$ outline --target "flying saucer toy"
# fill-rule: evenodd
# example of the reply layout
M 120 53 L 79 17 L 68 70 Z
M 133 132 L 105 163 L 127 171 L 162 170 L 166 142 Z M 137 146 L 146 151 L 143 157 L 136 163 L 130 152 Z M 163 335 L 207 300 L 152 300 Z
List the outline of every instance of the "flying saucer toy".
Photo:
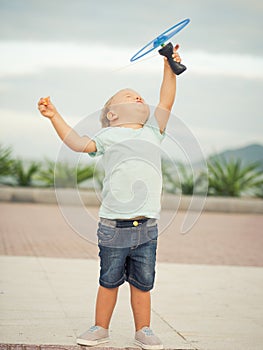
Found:
M 182 73 L 186 70 L 186 66 L 173 60 L 173 45 L 170 41 L 168 44 L 165 44 L 167 41 L 183 29 L 190 21 L 190 19 L 186 19 L 171 27 L 165 31 L 157 37 L 151 41 L 138 51 L 130 60 L 132 62 L 137 60 L 141 58 L 157 48 L 162 47 L 158 51 L 160 55 L 166 56 L 171 68 L 176 75 L 178 75 Z

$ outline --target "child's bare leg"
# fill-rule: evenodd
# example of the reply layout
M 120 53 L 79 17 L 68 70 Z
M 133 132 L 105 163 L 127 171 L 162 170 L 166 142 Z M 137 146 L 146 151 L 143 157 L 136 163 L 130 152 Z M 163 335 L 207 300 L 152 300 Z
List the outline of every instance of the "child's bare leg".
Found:
M 108 329 L 112 314 L 116 303 L 118 291 L 118 287 L 116 288 L 107 288 L 100 286 L 99 285 L 98 294 L 97 292 L 96 311 L 96 315 L 95 324 L 104 328 Z
M 131 304 L 133 312 L 134 320 L 136 331 L 140 330 L 142 327 L 146 326 L 150 326 L 151 304 L 151 298 L 150 291 L 143 291 L 137 288 L 130 284 L 131 298 Z

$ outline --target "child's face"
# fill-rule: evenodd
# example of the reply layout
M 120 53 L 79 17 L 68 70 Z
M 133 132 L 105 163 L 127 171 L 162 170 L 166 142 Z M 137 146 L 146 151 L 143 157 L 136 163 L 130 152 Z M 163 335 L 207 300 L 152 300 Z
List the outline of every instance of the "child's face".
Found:
M 143 98 L 136 92 L 130 89 L 125 89 L 118 92 L 113 98 L 110 107 L 110 113 L 116 116 L 116 119 L 111 122 L 112 125 L 116 125 L 127 124 L 131 123 L 134 124 L 144 124 L 147 120 L 149 116 L 149 106 L 145 102 Z

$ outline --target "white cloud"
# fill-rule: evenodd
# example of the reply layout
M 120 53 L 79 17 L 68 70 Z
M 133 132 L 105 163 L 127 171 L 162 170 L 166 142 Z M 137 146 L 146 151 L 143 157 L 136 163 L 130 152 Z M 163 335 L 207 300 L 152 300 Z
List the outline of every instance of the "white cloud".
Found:
M 60 68 L 73 69 L 82 69 L 111 70 L 126 69 L 132 73 L 135 68 L 129 61 L 130 58 L 139 48 L 113 47 L 101 44 L 74 44 L 69 42 L 63 43 L 45 42 L 9 41 L 1 41 L 0 46 L 1 63 L 0 66 L 0 77 L 4 77 L 33 74 L 46 69 L 56 69 Z M 226 53 L 218 54 L 214 54 L 203 51 L 198 51 L 186 52 L 182 51 L 183 62 L 189 67 L 189 72 L 194 74 L 203 75 L 218 75 L 235 76 L 253 79 L 263 79 L 263 57 L 244 54 L 245 55 Z M 146 60 L 136 61 L 142 64 L 136 64 L 136 70 L 144 73 L 157 71 L 157 66 L 154 59 L 148 60 L 146 55 Z
M 187 59 L 191 65 L 191 71 L 197 74 L 214 75 L 221 75 L 232 76 L 255 79 L 263 79 L 263 57 L 259 56 L 253 56 L 246 53 L 242 54 L 226 53 L 216 54 L 212 54 L 207 52 L 199 51 L 194 52 L 186 54 Z
M 0 42 L 1 61 L 0 70 L 0 76 L 24 75 L 38 72 L 38 71 L 51 68 L 66 68 L 70 69 L 75 68 L 90 69 L 94 68 L 99 69 L 115 69 L 129 63 L 128 57 L 133 52 L 123 48 L 114 48 L 90 43 L 90 45 L 67 43 L 41 42 Z

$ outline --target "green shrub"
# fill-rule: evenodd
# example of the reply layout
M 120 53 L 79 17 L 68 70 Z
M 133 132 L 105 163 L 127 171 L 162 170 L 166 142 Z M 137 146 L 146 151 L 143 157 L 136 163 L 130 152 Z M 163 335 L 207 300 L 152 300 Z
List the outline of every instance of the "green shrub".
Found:
M 259 187 L 262 186 L 263 182 L 262 172 L 259 169 L 259 164 L 255 163 L 248 165 L 242 165 L 241 159 L 233 159 L 228 161 L 222 157 L 214 157 L 208 161 L 209 181 L 209 194 L 214 195 L 221 196 L 225 196 L 238 197 L 244 194 L 254 190 Z
M 190 167 L 180 162 L 173 163 L 173 162 L 163 159 L 162 164 L 163 186 L 165 191 L 169 193 L 182 193 L 183 195 L 187 195 L 198 194 L 196 193 L 202 194 L 206 193 L 206 185 L 205 187 L 206 179 L 206 175 L 207 174 L 195 171 Z
M 44 169 L 40 171 L 38 178 L 46 187 L 53 187 L 55 186 L 61 188 L 67 188 L 74 187 L 79 184 L 88 179 L 92 178 L 94 175 L 94 165 L 88 166 L 81 166 L 75 167 L 66 162 L 57 162 L 46 160 L 45 164 Z
M 12 148 L 10 147 L 3 147 L 1 144 L 0 146 L 0 177 L 7 176 L 11 176 L 13 172 L 13 168 L 14 160 L 12 156 Z
M 12 175 L 15 180 L 15 185 L 26 187 L 28 186 L 32 186 L 33 179 L 35 174 L 40 170 L 41 166 L 41 164 L 37 162 L 30 162 L 27 167 L 21 159 L 17 159 L 14 161 L 13 168 L 13 175 Z

